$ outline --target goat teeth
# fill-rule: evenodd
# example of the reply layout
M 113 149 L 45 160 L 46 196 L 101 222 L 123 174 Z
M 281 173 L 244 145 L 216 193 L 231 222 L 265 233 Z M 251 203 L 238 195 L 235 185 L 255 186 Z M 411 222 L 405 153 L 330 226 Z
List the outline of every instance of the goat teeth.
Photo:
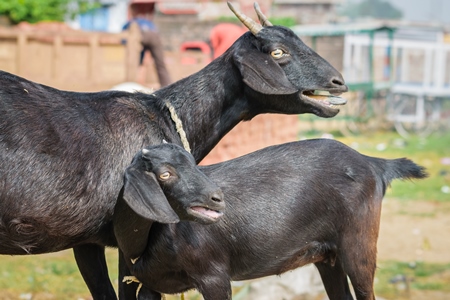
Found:
M 344 98 L 339 97 L 331 95 L 309 95 L 308 97 L 318 101 L 325 101 L 335 105 L 341 105 L 346 104 L 347 100 Z
M 327 97 L 332 96 L 328 91 L 316 90 L 315 90 L 313 94 L 315 96 L 322 96 Z

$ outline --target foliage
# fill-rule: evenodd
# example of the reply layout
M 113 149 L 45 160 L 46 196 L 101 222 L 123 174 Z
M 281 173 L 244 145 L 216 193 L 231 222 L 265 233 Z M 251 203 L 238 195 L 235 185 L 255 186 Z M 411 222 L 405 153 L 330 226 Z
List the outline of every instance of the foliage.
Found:
M 217 19 L 218 22 L 229 23 L 231 23 L 242 24 L 237 17 L 233 16 L 219 16 Z
M 294 18 L 290 17 L 270 17 L 269 20 L 273 25 L 278 25 L 287 27 L 291 27 L 297 24 Z
M 400 19 L 403 17 L 403 13 L 398 9 L 387 1 L 379 0 L 364 0 L 358 3 L 350 1 L 342 9 L 341 14 L 350 18 L 355 19 L 361 17 L 371 17 L 379 19 Z
M 98 7 L 99 3 L 95 1 L 83 0 L 8 0 L 0 1 L 0 15 L 6 16 L 13 25 L 25 21 L 31 23 L 36 23 L 42 21 L 63 21 L 67 17 L 72 18 L 78 14 L 87 12 L 87 11 Z
M 295 19 L 291 17 L 272 17 L 268 20 L 274 25 L 278 25 L 282 26 L 289 27 L 296 25 Z M 233 16 L 231 17 L 226 16 L 222 16 L 217 19 L 217 20 L 221 22 L 231 23 L 242 24 L 237 18 Z

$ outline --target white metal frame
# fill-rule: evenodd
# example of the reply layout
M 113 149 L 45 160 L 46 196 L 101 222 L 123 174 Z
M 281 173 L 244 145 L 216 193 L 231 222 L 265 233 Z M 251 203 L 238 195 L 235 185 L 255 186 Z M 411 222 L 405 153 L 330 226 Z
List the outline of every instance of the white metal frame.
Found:
M 391 72 L 391 86 L 390 91 L 391 95 L 400 94 L 412 95 L 416 101 L 416 110 L 414 115 L 404 115 L 400 114 L 395 110 L 391 111 L 388 117 L 391 121 L 398 122 L 409 122 L 419 124 L 426 122 L 425 117 L 425 102 L 427 98 L 432 98 L 443 97 L 450 98 L 450 69 L 447 61 L 450 57 L 450 44 L 444 43 L 442 37 L 437 42 L 405 40 L 396 39 L 390 40 L 386 37 L 377 37 L 375 36 L 372 41 L 374 49 L 381 47 L 385 49 L 391 45 L 391 59 L 394 59 L 393 64 L 394 68 Z M 366 35 L 346 35 L 344 45 L 344 55 L 343 62 L 344 72 L 344 77 L 348 83 L 355 83 L 369 81 L 370 75 L 365 69 L 368 65 L 368 54 L 365 58 L 362 49 L 371 45 L 370 37 Z M 395 60 L 399 51 L 403 51 L 405 57 L 409 51 L 423 51 L 424 54 L 423 65 L 410 66 L 408 59 Z M 419 82 L 412 83 L 409 81 L 411 72 L 418 68 L 422 68 L 423 72 L 423 76 Z M 433 112 L 434 119 L 439 112 Z M 385 63 L 376 61 L 373 64 L 381 63 Z M 377 77 L 373 80 L 377 83 Z

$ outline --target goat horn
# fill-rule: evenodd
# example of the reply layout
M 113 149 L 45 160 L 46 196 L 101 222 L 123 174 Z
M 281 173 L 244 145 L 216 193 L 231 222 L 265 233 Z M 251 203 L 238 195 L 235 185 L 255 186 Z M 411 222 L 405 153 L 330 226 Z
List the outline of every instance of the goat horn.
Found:
M 268 19 L 262 12 L 258 3 L 256 1 L 254 4 L 254 8 L 256 12 L 260 22 L 264 27 L 267 26 L 273 26 L 273 25 Z
M 255 35 L 262 29 L 262 25 L 259 24 L 242 13 L 235 10 L 235 9 L 230 2 L 227 2 L 228 6 L 230 9 L 246 27 Z

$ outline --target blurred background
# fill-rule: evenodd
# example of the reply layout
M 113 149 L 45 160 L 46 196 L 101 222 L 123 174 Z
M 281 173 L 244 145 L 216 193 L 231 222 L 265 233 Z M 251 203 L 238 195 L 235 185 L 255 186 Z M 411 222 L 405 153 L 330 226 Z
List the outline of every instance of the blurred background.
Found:
M 450 171 L 450 17 L 450 0 L 259 0 L 260 7 L 273 24 L 288 26 L 307 44 L 342 72 L 350 90 L 344 95 L 349 101 L 333 119 L 320 119 L 312 115 L 289 116 L 264 115 L 239 125 L 227 135 L 202 163 L 208 164 L 229 159 L 270 145 L 306 138 L 331 138 L 339 140 L 365 154 L 390 158 L 407 157 L 428 168 L 431 177 L 419 182 L 394 182 L 384 201 L 379 242 L 379 265 L 375 286 L 379 299 L 450 299 Z M 141 47 L 139 29 L 123 30 L 123 26 L 133 17 L 134 10 L 157 27 L 164 53 L 164 62 L 173 81 L 187 76 L 206 66 L 213 59 L 214 50 L 211 46 L 211 31 L 217 25 L 223 23 L 239 23 L 223 0 L 174 1 L 122 0 L 1 0 L 0 5 L 0 69 L 56 88 L 77 91 L 96 91 L 114 88 L 127 89 L 156 89 L 160 87 L 154 60 L 149 52 L 145 52 L 140 65 Z M 0 256 L 0 299 L 91 299 L 76 267 L 71 250 L 53 254 L 27 257 Z M 312 266 L 282 276 L 249 282 L 235 283 L 235 299 L 325 299 L 320 279 Z M 235 0 L 234 4 L 249 17 L 256 19 L 252 0 Z M 117 281 L 117 255 L 115 250 L 108 250 L 111 278 Z M 189 299 L 200 299 L 196 293 L 189 293 Z

